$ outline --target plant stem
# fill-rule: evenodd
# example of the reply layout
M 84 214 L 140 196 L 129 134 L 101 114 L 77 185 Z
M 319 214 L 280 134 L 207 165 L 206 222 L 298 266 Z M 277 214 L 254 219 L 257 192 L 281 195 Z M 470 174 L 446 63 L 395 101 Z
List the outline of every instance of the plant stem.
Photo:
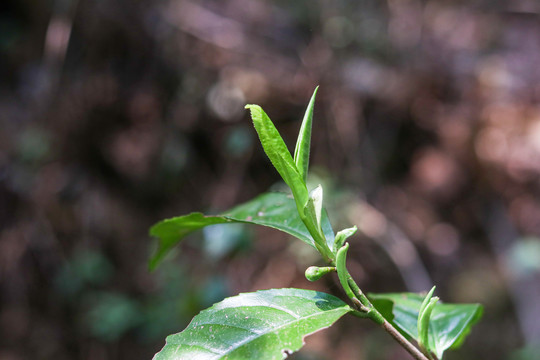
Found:
M 367 307 L 372 308 L 373 306 L 371 303 L 363 293 L 350 274 L 349 272 L 347 275 L 347 281 L 350 287 L 355 295 L 360 301 L 363 305 Z
M 359 287 L 348 271 L 345 269 L 346 273 L 344 277 L 348 286 L 353 294 L 347 294 L 350 298 L 359 312 L 356 316 L 361 317 L 359 313 L 363 313 L 365 317 L 370 319 L 382 327 L 387 332 L 411 355 L 417 360 L 435 360 L 429 358 L 424 354 L 401 334 L 393 325 L 389 323 L 373 305 Z M 335 266 L 340 271 L 336 261 L 329 259 L 325 259 L 331 266 Z M 343 263 L 340 267 L 346 267 Z M 340 282 L 343 280 L 340 276 Z M 344 285 L 341 286 L 346 290 Z
M 387 332 L 410 354 L 417 360 L 429 360 L 423 353 L 410 342 L 400 333 L 387 321 L 385 320 L 381 325 L 383 329 Z
M 362 305 L 362 311 L 367 312 L 365 315 L 378 324 L 387 332 L 408 352 L 417 360 L 429 360 L 425 355 L 401 334 L 393 325 L 389 323 L 371 303 L 367 297 L 363 293 L 350 274 L 349 272 L 347 275 L 347 281 L 351 289 Z

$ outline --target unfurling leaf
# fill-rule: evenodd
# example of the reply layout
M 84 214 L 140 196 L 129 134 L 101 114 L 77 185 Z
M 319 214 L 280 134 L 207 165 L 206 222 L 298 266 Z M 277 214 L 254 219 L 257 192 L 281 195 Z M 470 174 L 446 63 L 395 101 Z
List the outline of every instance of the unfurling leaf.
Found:
M 358 227 L 354 226 L 353 227 L 345 229 L 342 230 L 337 233 L 335 237 L 334 247 L 334 251 L 337 252 L 343 245 L 347 239 L 348 238 L 356 233 Z
M 311 128 L 307 131 L 307 123 L 300 135 L 300 145 L 297 145 L 298 157 L 296 158 L 300 163 L 302 167 L 302 171 L 299 170 L 288 149 L 281 136 L 268 116 L 260 106 L 256 105 L 246 105 L 245 108 L 250 110 L 253 123 L 265 152 L 282 178 L 292 191 L 298 211 L 302 220 L 315 241 L 315 247 L 328 262 L 333 256 L 331 250 L 333 242 L 329 244 L 317 222 L 317 212 L 316 207 L 319 204 L 314 204 L 314 199 L 310 198 L 306 187 L 305 176 L 307 172 L 307 165 L 309 154 L 309 143 L 307 143 L 311 133 Z
M 305 113 L 299 133 L 294 154 L 294 161 L 299 172 L 305 183 L 307 178 L 309 163 L 310 148 L 312 127 L 313 112 L 318 86 L 317 86 L 311 98 Z
M 265 152 L 275 168 L 292 191 L 294 197 L 299 211 L 302 211 L 308 200 L 308 191 L 304 179 L 298 170 L 288 149 L 281 136 L 268 116 L 260 106 L 256 105 L 246 105 L 245 108 L 250 110 L 253 123 Z
M 311 203 L 313 207 L 315 220 L 316 224 L 319 229 L 321 228 L 321 219 L 323 199 L 323 190 L 321 185 L 319 185 L 309 193 L 309 200 Z
M 435 349 L 431 349 L 429 341 L 429 335 L 431 314 L 435 305 L 439 299 L 438 297 L 432 297 L 436 287 L 434 285 L 425 297 L 420 307 L 417 321 L 418 335 L 418 343 L 421 349 L 422 349 L 428 354 L 435 353 Z
M 349 247 L 349 243 L 345 243 L 337 252 L 336 257 L 336 269 L 338 274 L 339 280 L 344 290 L 350 299 L 356 298 L 348 282 L 348 272 L 346 268 L 346 258 Z

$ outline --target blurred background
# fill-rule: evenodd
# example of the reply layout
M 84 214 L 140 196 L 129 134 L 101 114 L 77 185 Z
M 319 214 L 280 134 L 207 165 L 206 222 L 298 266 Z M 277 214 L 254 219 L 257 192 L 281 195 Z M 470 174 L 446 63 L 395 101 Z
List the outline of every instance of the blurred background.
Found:
M 275 186 L 279 178 L 262 151 L 243 105 L 259 103 L 271 117 L 288 144 L 293 148 L 304 109 L 316 85 L 321 85 L 315 109 L 310 181 L 324 186 L 326 203 L 335 231 L 356 224 L 361 231 L 351 241 L 349 267 L 363 289 L 375 292 L 426 291 L 435 283 L 439 297 L 448 302 L 481 302 L 486 314 L 458 353 L 448 353 L 448 359 L 536 359 L 540 333 L 540 3 L 535 0 L 364 0 L 360 1 L 138 0 L 3 0 L 0 5 L 0 359 L 150 359 L 164 344 L 165 336 L 183 329 L 198 311 L 227 296 L 271 287 L 306 287 L 342 295 L 332 277 L 311 285 L 302 276 L 306 267 L 319 261 L 311 250 L 280 232 L 246 226 L 211 227 L 190 237 L 156 272 L 148 273 L 147 264 L 155 245 L 147 234 L 149 226 L 162 219 L 195 211 L 217 213 Z M 344 318 L 337 326 L 308 338 L 306 347 L 294 359 L 410 359 L 389 336 L 371 324 Z

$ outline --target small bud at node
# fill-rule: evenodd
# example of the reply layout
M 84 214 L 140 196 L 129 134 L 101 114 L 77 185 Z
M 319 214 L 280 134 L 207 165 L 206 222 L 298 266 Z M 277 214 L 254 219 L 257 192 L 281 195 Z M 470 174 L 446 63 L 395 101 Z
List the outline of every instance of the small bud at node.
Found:
M 325 275 L 333 271 L 335 271 L 335 267 L 324 267 L 310 266 L 310 267 L 306 269 L 305 274 L 306 279 L 309 281 L 313 282 L 318 280 Z

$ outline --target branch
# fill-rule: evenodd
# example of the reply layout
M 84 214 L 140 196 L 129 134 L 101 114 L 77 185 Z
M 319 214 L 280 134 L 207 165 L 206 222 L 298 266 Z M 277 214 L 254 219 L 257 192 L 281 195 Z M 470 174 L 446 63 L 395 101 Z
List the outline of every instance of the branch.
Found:
M 385 320 L 381 325 L 383 329 L 387 332 L 410 354 L 417 360 L 429 360 L 423 353 L 410 342 L 400 333 L 387 321 Z
M 356 297 L 359 301 L 359 304 L 353 301 L 360 311 L 364 312 L 367 316 L 369 318 L 378 324 L 387 332 L 408 352 L 417 360 L 430 360 L 417 348 L 409 341 L 394 327 L 389 323 L 371 303 L 358 286 L 350 274 L 348 274 L 347 281 Z

